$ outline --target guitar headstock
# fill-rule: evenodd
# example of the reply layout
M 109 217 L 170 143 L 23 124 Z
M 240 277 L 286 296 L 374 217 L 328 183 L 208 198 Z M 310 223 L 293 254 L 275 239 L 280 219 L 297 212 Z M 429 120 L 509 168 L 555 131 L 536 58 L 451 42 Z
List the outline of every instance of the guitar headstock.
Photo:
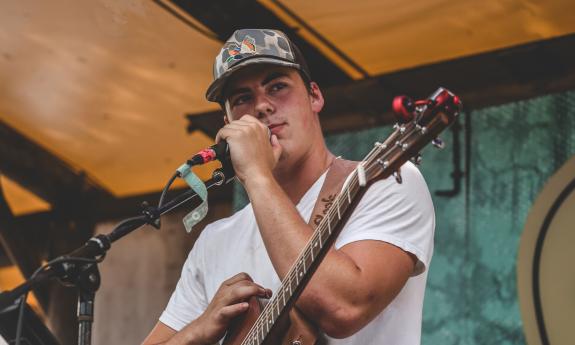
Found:
M 444 144 L 438 136 L 441 132 L 453 123 L 461 111 L 462 105 L 460 98 L 445 88 L 439 88 L 426 99 L 414 101 L 405 96 L 395 97 L 393 101 L 393 109 L 399 120 L 394 127 L 394 132 L 382 143 L 376 143 L 374 148 L 361 164 L 366 176 L 366 180 L 371 181 L 386 178 L 394 173 L 398 182 L 401 183 L 401 176 L 398 169 L 408 160 L 412 159 L 418 164 L 420 160 L 420 151 L 430 142 L 438 148 L 443 148 Z

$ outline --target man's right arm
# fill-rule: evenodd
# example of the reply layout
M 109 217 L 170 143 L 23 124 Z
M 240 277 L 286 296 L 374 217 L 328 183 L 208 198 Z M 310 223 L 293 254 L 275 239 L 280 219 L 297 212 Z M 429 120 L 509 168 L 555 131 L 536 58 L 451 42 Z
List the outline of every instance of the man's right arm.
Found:
M 270 289 L 267 289 L 255 283 L 247 273 L 240 273 L 225 281 L 221 284 L 207 308 L 200 316 L 178 332 L 159 321 L 141 345 L 206 345 L 213 344 L 220 340 L 224 335 L 231 321 L 236 317 L 248 310 L 249 305 L 246 301 L 253 296 L 270 298 L 272 293 Z
M 166 344 L 166 342 L 172 338 L 177 332 L 171 328 L 159 321 L 158 321 L 147 337 L 143 342 L 142 345 L 162 344 Z
M 199 330 L 192 321 L 190 324 L 180 332 L 178 332 L 159 321 L 158 322 L 141 345 L 180 345 L 178 344 L 187 345 L 201 345 L 205 344 L 202 340 Z

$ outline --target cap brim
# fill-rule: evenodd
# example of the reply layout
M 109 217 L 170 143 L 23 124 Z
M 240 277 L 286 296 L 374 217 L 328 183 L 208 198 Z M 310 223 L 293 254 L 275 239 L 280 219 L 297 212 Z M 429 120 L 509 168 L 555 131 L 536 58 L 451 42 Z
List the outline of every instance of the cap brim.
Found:
M 225 86 L 232 74 L 245 67 L 254 64 L 262 64 L 262 63 L 289 67 L 298 69 L 302 69 L 300 65 L 296 63 L 279 59 L 276 57 L 271 57 L 259 56 L 257 57 L 248 58 L 235 65 L 224 73 L 210 84 L 206 92 L 206 100 L 214 102 L 218 102 L 222 101 L 222 93 Z

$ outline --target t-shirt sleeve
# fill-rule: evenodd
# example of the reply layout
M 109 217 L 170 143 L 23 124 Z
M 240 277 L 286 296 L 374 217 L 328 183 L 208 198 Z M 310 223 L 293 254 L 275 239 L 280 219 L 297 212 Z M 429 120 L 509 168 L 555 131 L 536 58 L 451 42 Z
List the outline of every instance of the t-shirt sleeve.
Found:
M 163 323 L 174 330 L 179 331 L 192 321 L 201 315 L 206 308 L 208 304 L 203 282 L 204 282 L 204 274 L 203 269 L 204 265 L 203 258 L 203 234 L 206 232 L 202 232 L 187 258 L 183 266 L 180 278 L 174 291 L 164 311 L 158 319 Z
M 350 243 L 363 240 L 380 240 L 394 245 L 416 256 L 417 261 L 413 276 L 417 275 L 425 271 L 430 262 L 433 250 L 433 239 L 435 224 L 434 210 L 430 194 L 422 175 L 412 163 L 408 162 L 400 169 L 403 181 L 400 185 L 393 176 L 376 182 L 368 189 L 349 219 L 338 238 L 335 245 L 338 249 Z

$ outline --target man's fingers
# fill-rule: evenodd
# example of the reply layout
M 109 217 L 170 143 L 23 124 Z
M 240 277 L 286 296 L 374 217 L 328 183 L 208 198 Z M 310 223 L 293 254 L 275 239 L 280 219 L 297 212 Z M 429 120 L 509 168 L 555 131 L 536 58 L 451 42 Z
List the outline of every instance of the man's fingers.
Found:
M 281 155 L 283 149 L 279 142 L 279 141 L 276 135 L 272 133 L 271 138 L 271 144 L 275 161 L 276 162 L 278 162 Z
M 227 140 L 229 136 L 240 133 L 245 132 L 250 133 L 251 130 L 258 131 L 259 127 L 263 127 L 267 132 L 267 127 L 258 121 L 257 123 L 250 122 L 239 120 L 229 123 L 220 129 L 216 135 L 215 142 L 217 143 L 223 139 Z
M 224 319 L 225 320 L 229 320 L 245 312 L 249 309 L 249 304 L 246 302 L 241 302 L 243 303 L 239 303 L 223 307 L 220 311 L 220 317 Z
M 240 281 L 245 280 L 252 282 L 253 281 L 251 277 L 246 273 L 244 271 L 233 276 L 222 283 L 222 285 L 232 285 Z
M 247 300 L 249 297 L 256 296 L 264 298 L 268 297 L 270 292 L 266 289 L 254 284 L 251 285 L 237 286 L 230 289 L 230 290 L 224 297 L 222 301 L 224 305 L 229 305 L 243 301 Z
M 237 121 L 251 122 L 255 122 L 262 123 L 257 118 L 252 115 L 248 114 L 246 114 L 239 119 Z

